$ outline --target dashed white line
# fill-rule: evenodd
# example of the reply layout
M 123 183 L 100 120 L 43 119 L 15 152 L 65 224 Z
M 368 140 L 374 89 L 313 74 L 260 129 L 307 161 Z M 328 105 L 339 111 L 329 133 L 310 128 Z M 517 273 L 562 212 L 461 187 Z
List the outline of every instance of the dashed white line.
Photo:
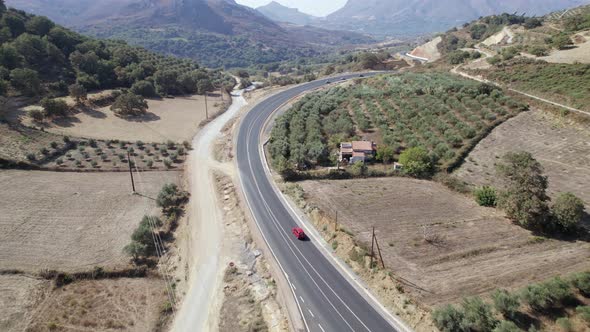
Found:
M 315 316 L 311 310 L 309 308 L 308 311 L 312 317 L 313 318 L 315 318 Z
M 325 332 L 324 328 L 320 325 L 322 324 L 318 324 L 318 325 L 322 332 Z
M 296 290 L 296 288 L 294 284 L 292 282 L 291 285 L 294 290 Z
M 305 303 L 304 299 L 300 296 L 301 301 L 304 303 Z

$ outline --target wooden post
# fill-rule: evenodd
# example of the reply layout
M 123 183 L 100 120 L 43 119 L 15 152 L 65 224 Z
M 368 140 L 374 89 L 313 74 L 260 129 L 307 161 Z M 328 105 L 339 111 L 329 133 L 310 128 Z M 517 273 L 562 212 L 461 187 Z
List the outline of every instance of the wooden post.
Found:
M 205 100 L 206 116 L 207 121 L 208 119 L 208 111 L 207 96 L 207 92 L 205 92 Z
M 338 212 L 336 209 L 335 213 L 336 217 L 335 218 L 335 232 L 339 231 L 338 230 Z
M 374 249 L 375 231 L 375 227 L 373 227 L 372 232 L 372 243 L 371 247 L 370 264 L 370 268 L 371 270 L 373 266 L 372 266 L 374 255 Z
M 131 179 L 132 187 L 134 195 L 136 192 L 134 181 L 132 169 L 130 157 L 130 153 L 128 150 L 127 154 L 128 156 L 127 160 L 128 160 L 129 171 Z
M 379 255 L 382 265 L 383 269 L 385 269 L 384 261 L 383 260 L 382 255 L 377 239 L 376 235 L 375 237 L 375 241 L 378 251 Z

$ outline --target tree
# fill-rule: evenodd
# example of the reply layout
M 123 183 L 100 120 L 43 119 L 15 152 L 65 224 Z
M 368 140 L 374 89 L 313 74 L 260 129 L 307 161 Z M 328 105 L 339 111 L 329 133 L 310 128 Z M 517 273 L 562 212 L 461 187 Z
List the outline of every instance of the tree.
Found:
M 49 32 L 55 25 L 53 22 L 46 17 L 42 16 L 35 16 L 26 22 L 26 30 L 30 33 L 41 36 L 46 36 Z
M 20 66 L 23 60 L 22 56 L 18 52 L 14 46 L 5 44 L 7 45 L 0 45 L 0 66 L 6 67 L 8 69 L 14 69 Z
M 5 5 L 4 0 L 0 0 L 0 14 L 3 14 L 6 10 L 7 9 Z
M 527 29 L 533 29 L 542 25 L 542 20 L 538 18 L 534 17 L 530 18 L 528 18 L 525 20 L 524 27 Z
M 45 116 L 43 112 L 41 110 L 37 109 L 31 109 L 28 113 L 29 117 L 33 119 L 36 122 L 42 122 Z
M 470 34 L 473 39 L 478 40 L 479 40 L 486 34 L 487 30 L 487 26 L 482 24 L 474 24 L 470 29 Z
M 520 303 L 519 296 L 511 293 L 506 290 L 502 290 L 498 289 L 492 295 L 494 306 L 497 311 L 501 313 L 507 318 L 514 318 L 516 313 L 520 307 Z
M 134 261 L 137 261 L 140 256 L 143 256 L 147 254 L 147 247 L 139 242 L 133 241 L 122 249 L 124 252 L 132 257 Z
M 17 68 L 12 70 L 10 74 L 10 82 L 12 86 L 16 89 L 29 96 L 33 96 L 39 94 L 41 89 L 41 83 L 37 72 L 34 70 L 26 68 Z
M 44 110 L 45 116 L 49 117 L 56 116 L 65 116 L 68 112 L 68 106 L 65 101 L 60 99 L 44 98 L 40 103 Z
M 432 317 L 435 325 L 441 332 L 451 332 L 462 331 L 462 322 L 465 314 L 451 305 L 445 305 L 445 306 L 438 308 L 432 313 Z
M 124 93 L 118 96 L 113 104 L 110 108 L 116 114 L 120 116 L 139 116 L 145 114 L 148 108 L 148 104 L 143 97 L 136 95 L 132 93 Z
M 25 22 L 21 16 L 14 12 L 7 12 L 2 16 L 2 20 L 0 21 L 0 25 L 8 28 L 11 32 L 13 39 L 25 32 Z
M 401 153 L 399 160 L 403 167 L 404 172 L 409 175 L 414 177 L 421 178 L 427 177 L 433 174 L 433 164 L 432 159 L 428 152 L 422 147 L 413 147 L 415 148 L 410 148 Z
M 357 162 L 353 164 L 350 168 L 350 173 L 355 176 L 365 176 L 367 173 L 368 169 L 365 163 L 361 161 L 357 161 Z
M 551 43 L 556 49 L 561 50 L 566 49 L 572 46 L 574 44 L 573 43 L 569 35 L 565 34 L 561 33 L 563 34 L 558 34 L 558 35 L 551 38 Z
M 185 203 L 188 199 L 189 195 L 187 192 L 180 190 L 176 184 L 165 184 L 159 193 L 156 202 L 157 206 L 162 208 L 163 212 L 168 215 L 177 210 L 181 204 Z
M 551 211 L 556 228 L 567 232 L 575 229 L 580 223 L 582 219 L 584 211 L 584 202 L 572 193 L 567 192 L 559 195 L 552 207 Z
M 80 104 L 81 100 L 86 99 L 87 97 L 87 90 L 80 84 L 76 83 L 69 86 L 68 91 L 69 89 L 69 94 L 71 97 L 75 99 L 77 104 Z
M 572 296 L 572 292 L 570 284 L 558 277 L 556 277 L 542 283 L 528 285 L 522 292 L 521 297 L 531 308 L 537 311 L 543 311 L 556 306 Z
M 492 312 L 491 306 L 478 297 L 471 297 L 469 298 L 464 298 L 462 304 L 464 315 L 461 325 L 462 325 L 463 329 L 470 331 L 492 331 L 498 323 Z
M 499 195 L 498 206 L 504 210 L 509 218 L 518 222 L 525 227 L 540 228 L 546 227 L 549 209 L 547 203 L 549 199 L 546 193 L 547 185 L 547 178 L 543 174 L 543 169 L 539 162 L 528 152 L 509 152 L 503 158 L 503 162 L 497 166 L 498 172 L 502 178 L 506 185 L 506 189 Z
M 154 86 L 151 82 L 143 80 L 134 83 L 131 88 L 130 91 L 135 94 L 138 95 L 148 98 L 157 96 L 156 90 Z
M 492 207 L 496 206 L 497 202 L 497 196 L 496 191 L 494 188 L 487 186 L 483 186 L 483 187 L 476 189 L 474 195 L 475 193 L 476 202 L 481 206 Z
M 381 160 L 382 161 L 386 164 L 388 164 L 393 160 L 395 153 L 394 149 L 390 146 L 384 145 L 380 145 L 377 149 L 376 158 L 377 160 Z

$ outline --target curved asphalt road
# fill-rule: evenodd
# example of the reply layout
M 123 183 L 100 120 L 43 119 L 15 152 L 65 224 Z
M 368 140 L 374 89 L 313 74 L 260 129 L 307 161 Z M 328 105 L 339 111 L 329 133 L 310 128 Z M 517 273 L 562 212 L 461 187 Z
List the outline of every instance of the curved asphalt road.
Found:
M 305 324 L 310 331 L 328 332 L 361 331 L 402 331 L 392 327 L 392 320 L 385 319 L 375 305 L 371 305 L 327 259 L 311 241 L 299 241 L 291 234 L 291 230 L 297 223 L 274 189 L 264 169 L 261 137 L 265 123 L 280 106 L 292 98 L 304 92 L 323 86 L 330 81 L 354 78 L 360 76 L 351 74 L 338 77 L 320 80 L 301 85 L 275 95 L 261 102 L 245 116 L 240 126 L 237 141 L 237 159 L 242 185 L 248 204 L 261 231 L 292 287 L 293 293 L 303 315 Z M 372 76 L 378 73 L 368 73 L 363 76 Z

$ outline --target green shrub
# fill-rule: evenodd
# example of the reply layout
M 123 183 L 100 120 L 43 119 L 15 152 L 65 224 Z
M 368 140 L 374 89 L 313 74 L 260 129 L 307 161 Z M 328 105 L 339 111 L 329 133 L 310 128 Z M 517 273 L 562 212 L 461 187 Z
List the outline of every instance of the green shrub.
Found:
M 32 153 L 28 153 L 26 156 L 27 160 L 32 161 L 36 161 L 36 155 Z
M 491 306 L 478 297 L 471 297 L 467 298 L 463 298 L 462 307 L 464 315 L 462 323 L 462 327 L 475 331 L 491 331 L 498 323 L 497 319 L 494 317 Z
M 487 186 L 483 186 L 475 191 L 475 195 L 476 201 L 480 206 L 493 207 L 495 207 L 497 203 L 497 197 L 496 190 L 492 187 Z
M 517 325 L 510 321 L 501 321 L 496 328 L 493 329 L 493 332 L 520 332 L 522 331 Z
M 497 311 L 501 313 L 507 318 L 514 318 L 515 314 L 519 310 L 520 304 L 519 295 L 510 293 L 506 290 L 496 290 L 492 295 L 494 306 Z
M 157 197 L 156 202 L 157 206 L 161 208 L 165 214 L 169 214 L 177 209 L 188 200 L 189 196 L 188 192 L 183 191 L 175 184 L 165 184 L 162 188 Z
M 30 109 L 32 110 L 28 111 L 28 114 L 30 118 L 37 122 L 40 122 L 44 120 L 45 116 L 43 112 L 43 111 L 36 109 Z
M 567 232 L 576 229 L 582 219 L 584 211 L 584 202 L 579 198 L 570 192 L 560 194 L 551 208 L 551 211 L 556 228 Z
M 583 273 L 578 273 L 574 274 L 571 278 L 571 282 L 573 286 L 579 290 L 583 295 L 587 297 L 590 296 L 590 272 L 581 272 Z
M 590 306 L 579 306 L 576 308 L 576 312 L 580 317 L 582 319 L 590 326 Z
M 561 330 L 565 332 L 573 332 L 573 326 L 569 318 L 565 317 L 561 317 L 556 320 L 557 325 L 560 326 Z
M 558 277 L 556 277 L 543 283 L 533 284 L 529 285 L 523 290 L 521 295 L 523 300 L 533 309 L 537 311 L 543 311 L 561 304 L 565 300 L 572 296 L 571 288 L 569 284 Z
M 432 318 L 435 325 L 441 332 L 450 332 L 463 331 L 462 323 L 464 318 L 463 312 L 457 309 L 451 305 L 445 305 L 434 310 L 432 314 Z
M 163 162 L 166 168 L 169 169 L 170 169 L 172 165 L 172 161 L 169 159 L 164 159 Z

